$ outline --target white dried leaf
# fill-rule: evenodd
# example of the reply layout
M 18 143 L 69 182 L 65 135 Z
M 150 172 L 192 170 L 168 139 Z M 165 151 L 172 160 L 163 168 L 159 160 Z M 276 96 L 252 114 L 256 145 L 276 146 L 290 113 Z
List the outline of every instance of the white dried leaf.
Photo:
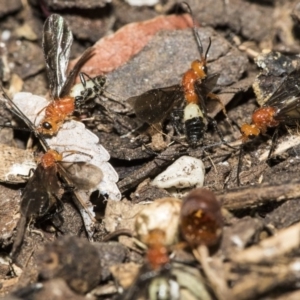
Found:
M 14 184 L 26 182 L 31 174 L 31 170 L 36 168 L 36 163 L 34 157 L 33 150 L 26 150 L 8 146 L 9 145 L 0 144 L 0 154 L 1 158 L 0 175 L 0 181 Z
M 46 139 L 47 142 L 51 148 L 59 152 L 59 153 L 69 151 L 81 152 L 70 155 L 64 160 L 71 162 L 81 161 L 89 163 L 96 166 L 102 170 L 103 174 L 103 179 L 96 189 L 100 191 L 101 194 L 107 194 L 111 200 L 121 200 L 121 195 L 116 184 L 118 180 L 118 175 L 111 165 L 107 162 L 110 158 L 109 154 L 103 146 L 99 144 L 99 138 L 93 133 L 90 130 L 86 129 L 84 124 L 73 120 L 69 120 L 63 124 L 57 135 Z M 44 117 L 44 113 L 43 109 L 48 105 L 48 101 L 45 98 L 28 93 L 23 92 L 15 94 L 13 100 L 29 119 L 36 124 L 39 124 L 40 120 Z
M 100 168 L 103 173 L 103 178 L 99 185 L 94 189 L 90 191 L 90 195 L 93 191 L 97 190 L 104 195 L 108 195 L 111 200 L 121 200 L 121 195 L 116 184 L 118 180 L 118 175 L 112 166 L 108 162 L 110 155 L 104 147 L 98 143 L 100 139 L 90 131 L 86 129 L 83 123 L 72 120 L 69 121 L 64 123 L 57 135 L 51 138 L 47 138 L 46 140 L 50 147 L 60 153 L 64 151 L 78 151 L 82 153 L 75 153 L 66 157 L 64 161 L 74 162 L 81 161 L 87 162 Z
M 73 120 L 69 120 L 64 123 L 57 134 L 58 135 L 45 139 L 51 148 L 61 153 L 64 152 L 64 161 L 73 162 L 87 162 L 101 169 L 103 173 L 103 179 L 98 185 L 98 186 L 89 191 L 75 190 L 74 192 L 80 204 L 78 206 L 85 223 L 89 236 L 92 229 L 95 215 L 93 210 L 93 206 L 90 200 L 90 195 L 97 190 L 102 194 L 108 196 L 109 199 L 117 201 L 121 199 L 121 194 L 116 184 L 118 180 L 118 175 L 112 166 L 108 162 L 110 155 L 103 146 L 99 144 L 99 138 L 89 130 L 85 128 L 84 124 Z M 45 108 L 49 103 L 45 98 L 29 93 L 22 92 L 15 95 L 13 101 L 32 122 L 37 125 L 43 119 Z
M 24 114 L 28 117 L 31 122 L 37 126 L 44 117 L 45 113 L 45 108 L 48 106 L 49 102 L 46 98 L 39 96 L 31 94 L 33 93 L 24 92 L 20 92 L 15 94 L 13 98 L 13 102 L 18 106 L 23 113 Z

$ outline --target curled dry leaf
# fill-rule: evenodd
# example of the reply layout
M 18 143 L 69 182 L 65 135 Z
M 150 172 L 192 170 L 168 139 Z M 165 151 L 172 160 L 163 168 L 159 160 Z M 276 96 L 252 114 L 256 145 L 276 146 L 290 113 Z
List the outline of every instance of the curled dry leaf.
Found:
M 84 66 L 81 71 L 86 73 L 93 77 L 101 74 L 110 72 L 124 64 L 141 50 L 158 31 L 163 30 L 172 30 L 188 28 L 192 26 L 192 20 L 188 14 L 178 16 L 174 15 L 168 16 L 160 16 L 156 18 L 142 22 L 129 24 L 123 27 L 114 34 L 99 40 L 94 46 L 95 50 L 95 54 Z M 69 70 L 74 66 L 77 60 L 73 60 L 69 66 Z

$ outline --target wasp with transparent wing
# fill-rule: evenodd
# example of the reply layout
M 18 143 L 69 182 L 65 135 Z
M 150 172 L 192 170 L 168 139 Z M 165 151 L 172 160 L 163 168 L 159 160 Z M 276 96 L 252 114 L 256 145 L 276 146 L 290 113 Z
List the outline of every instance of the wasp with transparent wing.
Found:
M 78 192 L 95 189 L 103 178 L 103 172 L 97 166 L 84 162 L 68 162 L 64 159 L 68 156 L 73 155 L 73 151 L 67 151 L 60 153 L 50 148 L 47 142 L 31 121 L 23 113 L 7 95 L 3 92 L 0 99 L 8 109 L 24 121 L 31 131 L 39 141 L 42 147 L 47 152 L 39 158 L 37 167 L 33 175 L 29 180 L 22 194 L 20 212 L 21 216 L 17 226 L 17 235 L 15 239 L 11 253 L 11 257 L 15 259 L 23 240 L 25 231 L 27 224 L 37 219 L 41 219 L 49 217 L 61 206 L 60 198 L 63 192 L 62 183 L 72 188 L 76 199 Z M 79 210 L 86 209 L 87 204 L 77 199 L 76 204 L 80 206 Z
M 251 124 L 245 124 L 241 126 L 242 140 L 246 142 L 249 138 L 257 136 L 261 134 L 265 134 L 268 128 L 275 127 L 281 124 L 294 125 L 300 120 L 300 70 L 296 70 L 283 78 L 281 83 L 271 96 L 263 105 L 263 106 L 254 111 L 252 115 L 252 120 Z
M 200 56 L 200 59 L 193 61 L 189 70 L 184 73 L 181 84 L 160 88 L 150 90 L 138 96 L 127 99 L 132 105 L 137 117 L 144 122 L 150 124 L 154 124 L 163 121 L 171 112 L 174 108 L 184 101 L 186 102 L 183 114 L 183 119 L 185 127 L 185 131 L 188 143 L 194 148 L 203 137 L 204 133 L 206 132 L 209 119 L 207 113 L 206 103 L 209 99 L 220 100 L 212 91 L 216 84 L 220 74 L 207 75 L 207 57 L 211 44 L 210 38 L 209 43 L 205 52 L 198 32 L 194 21 L 193 31 Z M 192 15 L 191 9 L 187 3 L 182 3 L 187 6 L 191 15 Z
M 275 146 L 275 141 L 278 135 L 279 125 L 284 124 L 292 126 L 297 124 L 300 119 L 300 83 L 299 78 L 300 74 L 300 70 L 296 70 L 286 75 L 285 75 L 275 90 L 263 103 L 261 107 L 255 110 L 252 114 L 252 120 L 251 124 L 244 123 L 240 129 L 242 135 L 241 139 L 244 144 L 251 139 L 264 134 L 267 132 L 268 128 L 276 128 L 273 136 L 270 150 L 259 159 L 261 160 L 270 159 L 273 153 Z M 239 176 L 241 168 L 241 164 L 242 148 L 241 149 L 238 168 L 237 184 L 240 185 L 240 181 Z
M 45 116 L 39 124 L 38 129 L 42 134 L 51 136 L 56 134 L 63 123 L 75 110 L 79 108 L 82 103 L 102 93 L 106 81 L 104 76 L 99 76 L 91 80 L 85 73 L 81 73 L 80 76 L 82 83 L 81 85 L 77 85 L 72 88 L 76 77 L 83 63 L 93 55 L 94 48 L 90 47 L 85 51 L 67 77 L 66 72 L 69 61 L 70 49 L 72 44 L 73 38 L 72 34 L 65 20 L 60 16 L 56 14 L 52 14 L 45 22 L 43 32 L 43 40 L 42 44 L 46 63 L 46 71 L 50 86 L 51 102 L 45 109 Z M 86 82 L 84 76 L 90 80 Z

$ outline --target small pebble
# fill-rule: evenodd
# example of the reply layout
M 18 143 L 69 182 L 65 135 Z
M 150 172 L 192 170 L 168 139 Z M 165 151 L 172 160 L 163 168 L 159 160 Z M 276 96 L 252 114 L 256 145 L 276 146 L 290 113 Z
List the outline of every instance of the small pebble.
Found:
M 202 160 L 195 158 L 187 156 L 182 156 L 177 160 L 163 172 L 154 179 L 151 184 L 160 188 L 176 188 L 183 189 L 181 188 L 199 187 L 203 187 L 205 172 L 205 168 Z

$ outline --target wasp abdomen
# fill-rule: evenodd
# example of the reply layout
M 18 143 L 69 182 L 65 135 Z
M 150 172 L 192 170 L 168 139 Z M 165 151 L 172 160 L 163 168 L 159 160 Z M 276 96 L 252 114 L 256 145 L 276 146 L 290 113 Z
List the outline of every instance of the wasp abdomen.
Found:
M 46 107 L 45 112 L 45 116 L 41 122 L 39 126 L 38 131 L 46 135 L 53 135 L 57 133 L 61 125 L 65 120 L 65 119 L 73 113 L 75 109 L 74 98 L 72 97 L 67 97 L 69 96 L 53 101 Z
M 106 77 L 102 75 L 98 76 L 94 78 L 90 78 L 89 76 L 82 72 L 80 76 L 81 82 L 73 86 L 70 92 L 70 96 L 74 97 L 75 99 L 75 107 L 78 109 L 85 102 L 102 94 L 105 87 L 106 81 Z M 84 77 L 85 76 L 90 80 L 86 81 Z
M 184 112 L 184 121 L 186 130 L 186 134 L 188 142 L 192 147 L 195 147 L 200 139 L 201 139 L 206 131 L 207 126 L 207 122 L 198 104 L 190 103 L 185 107 Z

